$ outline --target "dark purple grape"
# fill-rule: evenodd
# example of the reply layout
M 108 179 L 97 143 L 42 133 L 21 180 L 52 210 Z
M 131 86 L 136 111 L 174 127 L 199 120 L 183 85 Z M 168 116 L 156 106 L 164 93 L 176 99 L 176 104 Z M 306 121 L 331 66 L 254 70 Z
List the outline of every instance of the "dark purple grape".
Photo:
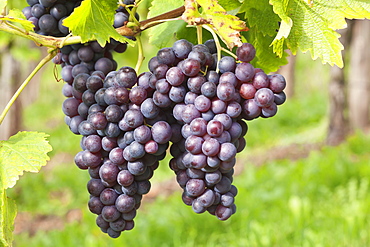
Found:
M 278 74 L 274 74 L 269 76 L 270 83 L 269 87 L 274 93 L 278 93 L 282 92 L 285 88 L 286 87 L 286 83 L 285 79 L 282 75 Z
M 255 103 L 260 107 L 266 107 L 270 105 L 274 102 L 274 94 L 270 89 L 266 88 L 262 88 L 258 90 L 257 91 L 254 98 L 255 99 Z
M 67 116 L 72 117 L 78 115 L 78 107 L 80 103 L 78 100 L 72 97 L 73 98 L 69 98 L 65 99 L 62 105 L 62 109 L 64 114 Z
M 185 145 L 185 149 L 189 152 L 193 154 L 198 154 L 202 152 L 202 145 L 204 141 L 204 139 L 200 137 L 193 135 L 192 135 L 187 138 L 186 137 Z
M 87 89 L 86 85 L 87 81 L 90 76 L 89 74 L 85 73 L 81 73 L 74 77 L 74 78 L 72 86 L 73 86 L 75 90 L 81 93 L 85 92 Z
M 143 195 L 143 194 L 147 194 L 150 190 L 151 186 L 151 184 L 148 180 L 145 180 L 137 182 L 137 193 Z
M 171 127 L 170 126 L 167 122 L 163 121 L 159 121 L 154 124 L 151 129 L 152 135 L 153 140 L 160 144 L 163 144 L 167 142 L 171 139 L 172 133 Z
M 91 212 L 98 215 L 102 213 L 102 209 L 103 209 L 105 205 L 101 202 L 100 198 L 95 196 L 92 196 L 88 202 L 88 207 L 90 211 Z
M 219 193 L 222 194 L 223 194 L 229 191 L 231 187 L 231 183 L 230 179 L 225 176 L 222 176 L 221 180 L 215 185 L 214 190 L 214 191 Z
M 201 94 L 201 88 L 202 86 L 206 81 L 205 77 L 198 75 L 200 76 L 195 76 L 188 79 L 187 84 L 188 87 L 191 92 L 199 94 L 200 92 Z
M 116 78 L 119 84 L 124 87 L 129 88 L 133 87 L 136 84 L 137 80 L 137 76 L 135 71 L 133 68 L 129 67 L 126 66 L 119 69 L 117 72 Z
M 185 186 L 186 188 L 186 193 L 191 196 L 198 196 L 202 194 L 205 190 L 205 184 L 203 180 L 201 179 L 189 179 Z
M 253 85 L 254 84 L 248 83 L 243 83 L 240 88 L 239 92 L 241 97 L 245 99 L 253 99 L 257 90 L 256 89 Z
M 253 45 L 249 43 L 243 43 L 242 46 L 238 47 L 236 51 L 237 59 L 243 62 L 249 62 L 254 59 L 256 52 L 256 51 Z
M 244 118 L 247 120 L 251 120 L 258 117 L 261 113 L 261 108 L 257 105 L 255 100 L 253 99 L 247 99 L 249 100 L 245 100 L 242 106 L 243 110 Z
M 263 72 L 257 72 L 254 77 L 252 81 L 253 86 L 257 89 L 257 90 L 261 88 L 265 88 L 269 87 L 270 81 L 267 75 Z
M 107 232 L 111 238 L 112 237 L 115 238 L 115 237 L 119 237 L 121 233 L 120 232 L 124 230 L 126 226 L 126 221 L 122 218 L 120 218 L 115 221 L 109 223 L 109 227 L 110 227 Z M 115 233 L 116 234 L 112 236 L 112 234 L 109 229 L 113 230 Z
M 39 20 L 38 24 L 41 31 L 47 33 L 51 33 L 58 29 L 58 23 L 57 21 L 52 15 L 48 14 L 43 14 L 39 19 Z
M 141 111 L 137 110 L 129 109 L 125 114 L 123 118 L 120 122 L 120 125 L 122 121 L 123 122 L 129 126 L 131 128 L 135 128 L 143 124 L 144 118 L 143 119 L 143 114 L 141 114 Z M 121 129 L 121 126 L 120 127 Z
M 211 100 L 205 96 L 204 95 L 200 95 L 194 100 L 194 104 L 197 110 L 201 112 L 205 112 L 209 110 L 211 106 Z
M 252 80 L 255 74 L 255 71 L 253 66 L 249 63 L 241 63 L 236 66 L 235 73 L 236 77 L 242 82 L 248 82 Z
M 233 99 L 234 97 L 235 91 L 235 87 L 230 83 L 226 82 L 222 82 L 218 84 L 217 89 L 217 96 L 220 100 L 225 101 L 229 101 Z
M 68 14 L 68 11 L 65 5 L 61 4 L 55 4 L 52 8 L 51 6 L 50 13 L 56 20 L 60 20 L 60 19 Z
M 108 206 L 104 206 L 101 213 L 102 216 L 105 221 L 110 222 L 116 221 L 121 215 L 121 213 L 117 210 L 116 206 L 110 205 Z M 117 199 L 118 201 L 118 198 Z
M 106 75 L 111 71 L 113 70 L 113 61 L 108 58 L 104 57 L 99 59 L 95 62 L 95 67 L 93 68 L 97 71 L 101 71 Z
M 209 139 L 204 141 L 203 145 L 202 146 L 202 151 L 205 155 L 210 156 L 214 156 L 218 154 L 220 149 L 220 144 L 217 139 L 211 138 Z
M 226 102 L 225 102 L 221 100 L 216 97 L 217 98 L 214 98 L 211 102 L 211 109 L 215 115 L 216 114 L 222 113 L 226 111 L 227 106 Z
M 195 118 L 199 118 L 201 115 L 200 113 L 193 104 L 189 104 L 185 106 L 182 113 L 182 119 L 185 123 L 189 123 L 195 119 Z
M 204 83 L 203 83 L 201 87 L 201 94 L 209 98 L 211 98 L 215 96 L 216 95 L 217 87 L 215 83 L 208 81 Z
M 216 209 L 215 214 L 218 219 L 223 221 L 228 219 L 233 213 L 232 209 L 230 207 L 226 207 L 222 205 L 218 205 Z
M 196 213 L 201 214 L 199 213 L 204 213 L 206 210 L 206 208 L 202 205 L 201 204 L 197 199 L 196 199 L 192 201 L 192 210 Z
M 142 125 L 138 127 L 134 130 L 134 137 L 136 141 L 142 144 L 144 144 L 148 142 L 151 138 L 151 131 L 149 127 L 145 125 Z
M 193 44 L 188 41 L 184 39 L 182 39 L 175 42 L 172 47 L 174 53 L 177 58 L 181 59 L 185 59 L 191 51 L 193 46 Z
M 166 80 L 173 86 L 178 86 L 182 84 L 185 78 L 185 75 L 184 75 L 179 67 L 171 67 L 166 73 Z
M 281 93 L 275 93 L 274 96 L 274 102 L 277 104 L 275 105 L 280 105 L 284 103 L 286 100 L 286 94 L 283 92 L 279 92 Z
M 119 173 L 119 169 L 117 165 L 111 162 L 105 162 L 101 167 L 99 171 L 99 174 L 102 180 L 108 183 L 112 183 L 116 181 L 118 173 Z
M 277 111 L 277 109 L 278 109 L 276 104 L 274 103 L 272 103 L 272 104 L 266 107 L 263 107 L 262 110 L 261 115 L 264 117 L 271 117 L 275 115 L 276 115 Z
M 134 209 L 135 205 L 135 199 L 131 196 L 127 196 L 129 195 L 121 194 L 117 199 L 115 205 L 118 211 L 122 213 L 127 213 Z
M 40 4 L 34 4 L 31 8 L 31 12 L 32 16 L 39 19 L 41 17 L 46 13 L 46 11 L 45 7 Z
M 171 101 L 178 103 L 183 102 L 186 94 L 186 88 L 183 86 L 172 86 L 168 94 Z
M 207 132 L 210 136 L 215 137 L 216 137 L 220 136 L 223 131 L 224 131 L 224 127 L 222 123 L 220 121 L 214 120 L 210 120 L 207 126 Z
M 147 99 L 147 92 L 144 87 L 140 86 L 135 86 L 137 87 L 132 88 L 129 93 L 129 98 L 132 103 L 139 105 L 146 99 Z
M 95 153 L 101 150 L 101 137 L 97 135 L 88 135 L 84 141 L 84 145 L 89 152 Z
M 121 12 L 117 12 L 114 17 L 114 22 L 113 24 L 114 28 L 118 28 L 124 26 L 124 25 L 129 19 L 129 17 L 127 13 Z
M 140 107 L 140 110 L 142 114 L 145 118 L 152 119 L 153 119 L 158 116 L 158 115 L 160 111 L 159 107 L 155 104 L 152 98 L 146 98 L 148 99 L 144 100 Z
M 105 205 L 114 205 L 116 200 L 118 196 L 118 195 L 114 189 L 110 188 L 106 188 L 101 192 L 100 197 L 100 201 Z
M 171 65 L 175 63 L 176 57 L 174 51 L 173 52 L 172 48 L 163 48 L 158 51 L 157 56 L 158 62 L 162 64 Z
M 198 202 L 204 207 L 209 207 L 213 204 L 215 200 L 215 196 L 214 192 L 210 189 L 206 189 L 197 199 Z
M 233 57 L 229 56 L 225 56 L 223 57 L 222 57 L 218 64 L 219 69 L 221 73 L 230 72 L 234 72 L 236 67 L 235 59 Z
M 185 59 L 183 63 L 182 63 L 180 68 L 182 71 L 186 76 L 193 76 L 197 75 L 200 71 L 201 66 L 199 61 L 198 61 L 194 59 L 188 59 L 190 58 L 186 59 Z

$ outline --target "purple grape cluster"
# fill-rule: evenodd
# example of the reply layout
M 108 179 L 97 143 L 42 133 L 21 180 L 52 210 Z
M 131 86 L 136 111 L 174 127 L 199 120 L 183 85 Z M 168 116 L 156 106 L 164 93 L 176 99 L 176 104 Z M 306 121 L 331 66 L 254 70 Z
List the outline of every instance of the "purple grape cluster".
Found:
M 268 75 L 251 64 L 256 52 L 251 44 L 245 43 L 236 50 L 237 61 L 231 56 L 224 56 L 217 62 L 216 47 L 214 40 L 209 40 L 202 44 L 195 45 L 183 39 L 175 42 L 172 47 L 162 48 L 148 63 L 149 71 L 138 75 L 131 67 L 122 67 L 117 70 L 117 64 L 113 57 L 114 52 L 123 53 L 127 48 L 127 44 L 111 40 L 104 48 L 95 41 L 63 47 L 53 61 L 62 67 L 61 76 L 64 81 L 63 94 L 66 98 L 62 106 L 66 123 L 74 134 L 82 135 L 81 144 L 82 151 L 76 154 L 75 163 L 80 169 L 88 170 L 90 177 L 87 187 L 90 196 L 88 207 L 91 212 L 97 215 L 96 222 L 100 229 L 114 239 L 119 237 L 122 231 L 131 230 L 134 226 L 134 219 L 140 206 L 143 195 L 147 194 L 151 187 L 150 179 L 164 157 L 171 143 L 170 152 L 172 156 L 169 165 L 176 175 L 177 182 L 183 190 L 182 199 L 185 204 L 191 206 L 194 212 L 199 213 L 208 212 L 221 220 L 226 220 L 236 212 L 235 199 L 238 190 L 232 183 L 237 153 L 242 151 L 246 144 L 244 137 L 249 127 L 244 120 L 251 120 L 260 116 L 265 118 L 274 116 L 277 111 L 277 106 L 285 102 L 286 97 L 283 91 L 286 84 L 284 77 L 278 74 Z M 64 36 L 70 31 L 61 25 L 51 25 L 50 29 L 41 28 L 41 16 L 48 15 L 61 23 L 82 1 L 28 0 L 29 5 L 23 11 L 27 18 L 35 23 L 35 31 L 44 35 Z M 119 7 L 116 12 L 113 26 L 117 28 L 126 24 L 130 16 L 124 7 Z M 134 4 L 133 0 L 125 0 L 124 4 Z
M 221 220 L 226 220 L 236 211 L 235 200 L 237 193 L 236 187 L 232 185 L 236 154 L 244 149 L 246 143 L 244 137 L 247 131 L 247 124 L 242 120 L 251 120 L 260 116 L 265 117 L 270 117 L 276 114 L 277 106 L 285 101 L 285 95 L 282 91 L 285 87 L 285 79 L 280 75 L 267 76 L 261 69 L 256 69 L 249 63 L 255 56 L 255 49 L 251 44 L 245 43 L 236 50 L 238 61 L 230 56 L 224 56 L 217 63 L 216 56 L 216 48 L 213 40 L 209 40 L 203 44 L 194 45 L 185 40 L 179 40 L 171 47 L 159 50 L 156 57 L 152 58 L 148 65 L 150 72 L 146 74 L 149 86 L 154 90 L 152 98 L 154 103 L 166 112 L 169 108 L 176 122 L 172 124 L 174 137 L 170 151 L 173 157 L 170 163 L 170 168 L 175 172 L 178 183 L 183 190 L 182 199 L 185 204 L 191 206 L 196 213 L 202 213 L 207 211 Z M 246 89 L 251 86 L 256 90 L 246 98 Z M 252 103 L 256 108 L 255 112 L 250 111 Z M 215 72 L 217 66 L 220 72 Z

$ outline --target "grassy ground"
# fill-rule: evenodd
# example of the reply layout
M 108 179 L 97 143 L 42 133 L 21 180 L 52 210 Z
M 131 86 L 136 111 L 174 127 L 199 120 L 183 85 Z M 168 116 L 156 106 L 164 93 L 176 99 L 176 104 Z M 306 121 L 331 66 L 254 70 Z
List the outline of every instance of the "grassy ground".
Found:
M 40 100 L 28 108 L 25 115 L 27 129 L 44 131 L 50 134 L 50 141 L 54 148 L 50 163 L 37 174 L 25 174 L 14 188 L 9 191 L 9 196 L 16 200 L 19 212 L 15 232 L 15 246 L 204 246 L 370 246 L 370 193 L 369 188 L 370 166 L 370 137 L 359 132 L 348 138 L 347 142 L 337 147 L 329 147 L 322 145 L 326 133 L 327 123 L 327 97 L 326 93 L 327 67 L 318 63 L 307 62 L 307 56 L 302 56 L 297 65 L 297 96 L 279 108 L 278 116 L 271 119 L 259 119 L 250 123 L 247 138 L 247 150 L 238 156 L 238 169 L 243 171 L 233 179 L 240 192 L 236 198 L 237 213 L 224 223 L 207 214 L 198 215 L 182 203 L 180 189 L 173 189 L 169 196 L 166 192 L 169 188 L 158 188 L 164 192 L 154 199 L 144 201 L 135 220 L 136 227 L 131 231 L 125 233 L 118 239 L 111 239 L 101 232 L 95 224 L 95 216 L 90 213 L 87 208 L 88 193 L 86 192 L 87 172 L 78 170 L 73 163 L 73 155 L 79 151 L 79 138 L 69 132 L 63 122 L 63 113 L 59 109 L 63 98 L 54 96 L 59 93 L 62 85 L 54 82 L 43 83 Z M 161 181 L 174 178 L 164 161 L 153 178 L 154 187 L 161 185 Z M 315 149 L 306 150 L 307 144 L 314 144 Z

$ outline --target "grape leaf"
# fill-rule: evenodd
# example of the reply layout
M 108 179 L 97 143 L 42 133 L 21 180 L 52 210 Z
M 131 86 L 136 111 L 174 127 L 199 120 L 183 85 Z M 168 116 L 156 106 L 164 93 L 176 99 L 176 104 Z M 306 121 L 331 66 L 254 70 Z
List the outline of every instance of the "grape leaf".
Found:
M 181 20 L 177 21 L 172 21 L 166 22 L 156 26 L 149 28 L 149 42 L 154 45 L 160 48 L 164 47 L 169 46 L 177 32 L 182 29 L 186 29 L 186 22 Z M 153 0 L 148 14 L 148 18 L 151 18 L 182 6 L 183 4 L 183 0 L 168 0 L 164 5 L 162 0 Z
M 186 10 L 182 16 L 182 18 L 191 25 L 207 25 L 215 31 L 221 39 L 222 39 L 229 49 L 231 49 L 235 46 L 239 46 L 242 44 L 240 40 L 240 31 L 247 31 L 248 29 L 243 21 L 242 21 L 237 17 L 233 15 L 228 14 L 222 6 L 217 3 L 217 0 L 195 0 L 185 0 L 185 6 Z M 200 14 L 195 4 L 199 4 L 202 8 L 202 12 Z
M 280 20 L 279 16 L 273 12 L 272 5 L 269 4 L 269 0 L 249 0 L 243 2 L 243 4 L 240 8 L 239 12 L 244 13 L 245 11 L 244 18 L 248 21 L 248 25 L 250 29 L 255 29 L 260 32 L 264 35 L 267 35 L 275 37 L 279 28 L 279 24 Z
M 33 132 L 18 132 L 17 134 L 9 138 L 9 140 L 0 142 L 0 189 L 4 189 L 13 187 L 18 179 L 23 173 L 25 171 L 34 172 L 38 172 L 42 166 L 44 166 L 49 159 L 46 153 L 51 152 L 52 148 L 46 139 L 47 135 L 43 133 Z
M 135 45 L 133 41 L 121 35 L 114 29 L 113 24 L 115 11 L 117 8 L 117 1 L 107 0 L 84 0 L 79 7 L 75 8 L 74 12 L 68 17 L 63 21 L 63 24 L 68 27 L 71 31 L 73 35 L 80 36 L 83 43 L 92 40 L 96 40 L 101 46 L 105 46 L 106 42 L 112 38 L 118 41 L 122 42 L 126 42 L 131 45 Z
M 11 198 L 7 198 L 5 189 L 0 189 L 0 246 L 12 246 L 13 237 L 14 223 L 17 211 L 15 202 Z
M 227 11 L 228 11 L 229 14 L 232 14 L 229 12 L 234 12 L 235 10 L 236 14 L 235 12 L 236 15 L 237 11 L 240 7 L 242 4 L 237 0 L 218 0 L 218 3 Z
M 311 55 L 314 60 L 320 57 L 323 63 L 335 64 L 340 67 L 344 67 L 341 53 L 343 46 L 339 40 L 340 35 L 334 30 L 346 27 L 345 18 L 370 18 L 370 1 L 354 0 L 315 0 L 311 6 L 306 1 L 296 0 L 287 1 L 281 0 L 270 0 L 274 11 L 281 19 L 282 23 L 278 35 L 272 43 L 274 50 L 278 55 L 282 54 L 285 44 L 295 55 L 298 49 L 304 52 L 310 51 Z
M 32 22 L 27 20 L 26 19 L 23 13 L 19 10 L 15 10 L 17 9 L 13 10 L 10 10 L 8 15 L 4 16 L 5 17 L 0 17 L 0 20 L 9 21 L 14 23 L 18 23 L 28 32 L 33 31 L 34 26 Z M 0 9 L 1 11 L 1 7 L 0 5 Z

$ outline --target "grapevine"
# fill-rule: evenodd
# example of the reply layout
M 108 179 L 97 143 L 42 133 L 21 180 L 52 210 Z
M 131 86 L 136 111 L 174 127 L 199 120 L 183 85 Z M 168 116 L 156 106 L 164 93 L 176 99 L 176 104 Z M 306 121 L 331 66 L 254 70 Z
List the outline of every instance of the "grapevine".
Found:
M 87 203 L 91 213 L 96 214 L 96 225 L 113 239 L 119 237 L 122 232 L 134 229 L 134 220 L 141 205 L 142 197 L 150 191 L 152 176 L 168 152 L 172 157 L 168 165 L 175 174 L 177 182 L 182 189 L 182 201 L 197 213 L 209 212 L 222 222 L 237 213 L 236 204 L 237 188 L 232 184 L 237 153 L 243 151 L 246 145 L 245 136 L 248 131 L 247 122 L 259 118 L 269 118 L 277 115 L 278 107 L 286 101 L 284 90 L 287 83 L 282 75 L 267 73 L 253 64 L 263 63 L 256 59 L 258 52 L 253 44 L 241 39 L 239 34 L 249 30 L 244 22 L 237 17 L 229 14 L 215 1 L 208 5 L 201 1 L 185 1 L 184 6 L 142 21 L 136 11 L 142 2 L 132 0 L 118 1 L 111 26 L 120 35 L 104 37 L 89 37 L 71 34 L 77 29 L 70 25 L 72 15 L 86 2 L 77 0 L 62 1 L 50 0 L 27 0 L 28 6 L 23 9 L 23 15 L 33 25 L 30 31 L 23 20 L 0 16 L 0 27 L 3 31 L 30 39 L 38 44 L 49 48 L 49 54 L 25 81 L 14 96 L 0 117 L 2 121 L 10 107 L 35 73 L 50 60 L 61 67 L 61 77 L 65 83 L 61 92 L 66 98 L 61 106 L 67 124 L 71 132 L 81 136 L 81 151 L 76 154 L 74 160 L 77 167 L 88 172 L 91 177 L 86 186 L 90 197 Z M 148 71 L 137 74 L 145 59 L 140 33 L 160 24 L 182 19 L 192 26 L 196 26 L 198 45 L 184 39 L 179 39 L 170 46 L 159 49 L 155 56 L 147 60 Z M 136 68 L 119 65 L 114 58 L 114 53 L 124 53 L 131 45 L 137 45 L 139 51 Z M 211 33 L 213 38 L 202 42 L 203 29 Z M 283 47 L 275 38 L 271 44 L 275 50 Z M 311 1 L 302 1 L 310 8 L 315 8 Z M 20 22 L 22 29 L 15 25 L 11 21 Z M 284 60 L 283 51 L 275 51 Z M 202 13 L 198 12 L 199 6 L 203 9 Z M 225 49 L 220 41 L 224 42 Z

